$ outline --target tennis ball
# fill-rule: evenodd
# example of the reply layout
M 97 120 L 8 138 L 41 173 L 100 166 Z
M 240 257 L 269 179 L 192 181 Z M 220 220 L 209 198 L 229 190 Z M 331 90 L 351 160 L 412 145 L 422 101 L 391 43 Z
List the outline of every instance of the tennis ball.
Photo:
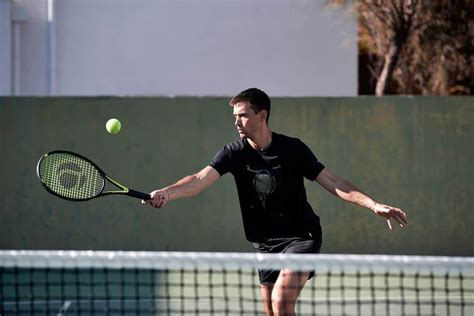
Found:
M 110 119 L 109 119 L 106 124 L 106 129 L 109 133 L 114 134 L 118 133 L 121 129 L 121 123 L 118 119 L 114 118 Z

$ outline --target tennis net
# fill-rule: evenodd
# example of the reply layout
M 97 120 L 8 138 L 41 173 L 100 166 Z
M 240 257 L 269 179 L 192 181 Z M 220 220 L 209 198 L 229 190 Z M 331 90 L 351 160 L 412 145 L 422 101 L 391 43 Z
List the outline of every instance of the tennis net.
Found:
M 150 252 L 63 251 L 7 251 L 0 251 L 0 315 L 236 315 L 262 315 L 264 311 L 256 269 L 290 269 L 294 271 L 314 271 L 316 275 L 307 282 L 299 297 L 295 308 L 297 315 L 474 315 L 474 258 L 366 255 L 321 255 L 236 253 Z

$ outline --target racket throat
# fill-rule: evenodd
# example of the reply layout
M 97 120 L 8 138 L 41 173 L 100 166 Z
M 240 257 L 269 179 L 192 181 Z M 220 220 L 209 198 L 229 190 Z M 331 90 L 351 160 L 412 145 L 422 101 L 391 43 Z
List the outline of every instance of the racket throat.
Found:
M 133 190 L 126 187 L 115 181 L 107 176 L 106 176 L 108 180 L 109 181 L 121 190 L 108 191 L 103 193 L 103 195 L 110 194 L 125 194 L 129 196 L 144 200 L 148 200 L 152 197 L 148 194 Z
M 130 189 L 122 185 L 116 181 L 107 176 L 106 175 L 106 179 L 115 186 L 121 190 L 113 190 L 107 191 L 102 193 L 102 195 L 115 194 L 129 194 Z

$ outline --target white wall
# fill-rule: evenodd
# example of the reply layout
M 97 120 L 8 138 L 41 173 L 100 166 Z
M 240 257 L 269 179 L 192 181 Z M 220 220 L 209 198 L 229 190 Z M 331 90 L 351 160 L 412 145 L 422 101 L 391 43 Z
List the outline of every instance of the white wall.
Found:
M 22 51 L 21 90 L 23 95 L 46 95 L 52 92 L 58 95 L 232 95 L 250 86 L 258 86 L 274 96 L 357 96 L 357 70 L 356 19 L 345 17 L 343 12 L 324 9 L 324 0 L 87 0 L 55 0 L 54 13 L 52 50 L 49 49 L 47 10 L 48 0 L 13 0 L 16 6 L 23 6 L 28 13 L 28 21 L 22 24 Z
M 12 72 L 11 63 L 12 65 L 11 46 L 12 40 L 11 38 L 12 34 L 11 11 L 11 4 L 10 0 L 0 0 L 0 95 L 8 95 L 12 93 L 12 77 L 11 79 Z

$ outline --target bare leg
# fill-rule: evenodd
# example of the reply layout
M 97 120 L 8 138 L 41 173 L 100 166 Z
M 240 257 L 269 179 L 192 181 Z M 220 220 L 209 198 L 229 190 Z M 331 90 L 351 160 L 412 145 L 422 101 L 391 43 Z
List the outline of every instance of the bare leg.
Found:
M 271 299 L 273 315 L 277 316 L 282 315 L 288 316 L 295 315 L 295 306 L 297 299 L 309 276 L 309 272 L 300 272 L 287 269 L 282 269 L 278 278 L 271 292 Z
M 272 295 L 273 285 L 261 285 L 261 289 L 262 299 L 264 304 L 265 314 L 267 316 L 273 316 L 272 305 L 271 297 Z

